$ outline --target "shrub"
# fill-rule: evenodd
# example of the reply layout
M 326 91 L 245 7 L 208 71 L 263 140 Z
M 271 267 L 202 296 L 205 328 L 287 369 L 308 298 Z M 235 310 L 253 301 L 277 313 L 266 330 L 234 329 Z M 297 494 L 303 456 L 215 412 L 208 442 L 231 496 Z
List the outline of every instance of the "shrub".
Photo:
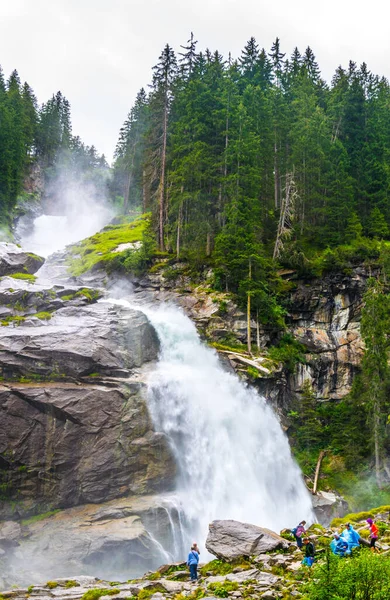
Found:
M 268 354 L 271 359 L 278 362 L 282 362 L 290 372 L 294 371 L 297 364 L 305 362 L 305 346 L 294 338 L 292 334 L 286 332 L 282 337 L 278 344 L 269 348 Z
M 227 598 L 230 592 L 236 591 L 239 587 L 237 582 L 232 582 L 227 580 L 222 583 L 218 582 L 212 583 L 208 586 L 208 590 L 212 591 L 214 595 L 220 598 Z
M 384 600 L 390 597 L 390 558 L 386 556 L 380 556 L 364 550 L 350 558 L 341 559 L 327 552 L 325 563 L 314 565 L 312 580 L 305 587 L 306 593 L 305 597 L 311 600 L 327 600 L 331 599 L 338 600 Z

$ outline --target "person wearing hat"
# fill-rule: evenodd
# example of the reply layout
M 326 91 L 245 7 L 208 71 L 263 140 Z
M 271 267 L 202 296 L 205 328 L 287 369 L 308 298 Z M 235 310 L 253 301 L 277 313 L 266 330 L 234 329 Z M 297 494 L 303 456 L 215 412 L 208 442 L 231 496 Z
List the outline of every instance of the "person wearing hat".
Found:
M 348 545 L 347 541 L 336 532 L 336 533 L 333 534 L 333 538 L 334 538 L 330 544 L 330 548 L 331 550 L 334 554 L 339 556 L 344 557 L 346 553 L 348 550 Z

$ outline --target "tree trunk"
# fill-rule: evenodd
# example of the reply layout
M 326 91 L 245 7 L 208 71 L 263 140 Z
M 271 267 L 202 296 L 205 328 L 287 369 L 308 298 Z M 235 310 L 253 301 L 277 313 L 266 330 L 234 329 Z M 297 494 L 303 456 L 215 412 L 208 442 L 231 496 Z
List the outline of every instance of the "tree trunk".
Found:
M 279 202 L 279 195 L 278 191 L 279 181 L 279 172 L 278 167 L 277 146 L 276 133 L 275 131 L 274 152 L 274 196 L 275 208 L 278 208 Z
M 182 209 L 182 204 L 180 204 L 178 216 L 177 226 L 177 230 L 176 249 L 176 255 L 178 260 L 179 260 L 180 254 L 180 235 L 181 229 Z
M 251 322 L 250 324 L 251 318 L 251 292 L 252 291 L 248 290 L 247 299 L 247 345 L 248 353 L 251 354 Z M 252 277 L 251 272 L 251 259 L 249 259 L 249 279 L 250 281 Z
M 317 491 L 318 480 L 320 472 L 320 469 L 323 458 L 325 454 L 325 450 L 321 450 L 318 459 L 316 467 L 314 482 L 313 487 L 312 494 L 315 495 Z
M 168 99 L 166 95 L 164 108 L 163 129 L 162 159 L 161 166 L 161 170 L 159 192 L 159 247 L 161 252 L 164 252 L 165 249 L 164 244 L 164 220 L 165 208 L 164 204 L 165 194 L 165 183 L 166 161 L 167 133 L 168 111 Z
M 149 204 L 149 192 L 147 182 L 147 178 L 146 169 L 143 169 L 142 186 L 142 190 L 143 208 L 143 212 L 147 212 L 147 211 Z

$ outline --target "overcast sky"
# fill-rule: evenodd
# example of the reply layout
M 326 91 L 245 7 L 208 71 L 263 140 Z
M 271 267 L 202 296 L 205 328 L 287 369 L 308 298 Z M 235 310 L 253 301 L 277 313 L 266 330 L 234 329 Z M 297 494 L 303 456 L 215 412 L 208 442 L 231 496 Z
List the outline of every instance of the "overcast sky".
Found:
M 390 79 L 389 4 L 386 0 L 327 0 L 197 0 L 15 0 L 0 0 L 0 62 L 7 77 L 16 67 L 22 80 L 28 82 L 34 90 L 40 103 L 47 100 L 53 92 L 61 90 L 71 103 L 73 130 L 88 145 L 93 144 L 111 160 L 120 128 L 140 88 L 147 86 L 151 79 L 151 70 L 165 44 L 169 43 L 178 52 L 193 30 L 199 49 L 217 49 L 226 56 L 230 50 L 233 57 L 237 57 L 251 35 L 268 50 L 277 35 L 281 40 L 282 51 L 290 55 L 295 45 L 303 52 L 308 45 L 312 47 L 324 76 L 329 80 L 338 64 L 346 66 L 351 58 L 358 63 L 365 61 L 371 70 Z

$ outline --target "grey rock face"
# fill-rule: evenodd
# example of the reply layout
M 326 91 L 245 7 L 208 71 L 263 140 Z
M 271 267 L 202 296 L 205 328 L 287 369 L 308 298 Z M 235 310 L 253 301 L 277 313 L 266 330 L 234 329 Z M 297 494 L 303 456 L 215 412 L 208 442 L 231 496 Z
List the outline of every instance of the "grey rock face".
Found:
M 0 245 L 0 277 L 16 273 L 26 273 L 33 274 L 44 264 L 44 258 L 38 256 L 24 251 L 14 244 L 2 242 Z
M 270 530 L 253 525 L 232 520 L 215 520 L 209 526 L 209 531 L 206 543 L 206 548 L 213 554 L 219 558 L 226 560 L 232 560 L 244 556 L 252 556 L 280 548 L 288 548 L 289 543 L 278 535 Z
M 5 491 L 0 502 L 0 519 L 10 519 L 90 502 L 102 502 L 130 493 L 149 493 L 171 488 L 175 467 L 165 436 L 154 433 L 144 396 L 144 381 L 147 370 L 147 363 L 157 358 L 159 346 L 154 330 L 141 312 L 105 303 L 86 305 L 88 298 L 77 296 L 77 289 L 69 290 L 57 286 L 51 289 L 19 282 L 19 287 L 10 291 L 4 279 L 0 286 L 0 292 L 11 306 L 20 308 L 19 295 L 24 294 L 24 322 L 0 327 L 0 477 Z M 53 312 L 47 322 L 28 313 L 37 310 L 34 303 Z
M 157 496 L 143 496 L 141 497 L 126 497 L 106 503 L 101 507 L 91 504 L 66 509 L 39 521 L 32 520 L 21 527 L 16 523 L 9 523 L 0 528 L 0 547 L 6 550 L 5 556 L 0 559 L 8 585 L 15 583 L 23 585 L 45 581 L 60 577 L 72 579 L 71 574 L 90 576 L 97 574 L 105 577 L 126 580 L 132 577 L 143 574 L 152 564 L 160 564 L 166 556 L 161 553 L 161 546 L 155 542 L 150 532 L 156 533 L 150 526 L 151 517 L 159 513 L 160 527 L 165 518 L 165 526 L 170 528 L 167 510 L 161 510 L 163 501 Z M 7 527 L 17 537 L 13 546 L 7 545 L 2 536 Z M 179 592 L 181 588 L 177 582 L 168 582 L 174 591 Z M 102 518 L 104 512 L 108 518 Z
M 330 492 L 319 491 L 313 498 L 313 507 L 318 521 L 326 527 L 329 527 L 331 521 L 335 518 L 344 516 L 348 511 L 348 503 L 340 496 L 334 493 Z

